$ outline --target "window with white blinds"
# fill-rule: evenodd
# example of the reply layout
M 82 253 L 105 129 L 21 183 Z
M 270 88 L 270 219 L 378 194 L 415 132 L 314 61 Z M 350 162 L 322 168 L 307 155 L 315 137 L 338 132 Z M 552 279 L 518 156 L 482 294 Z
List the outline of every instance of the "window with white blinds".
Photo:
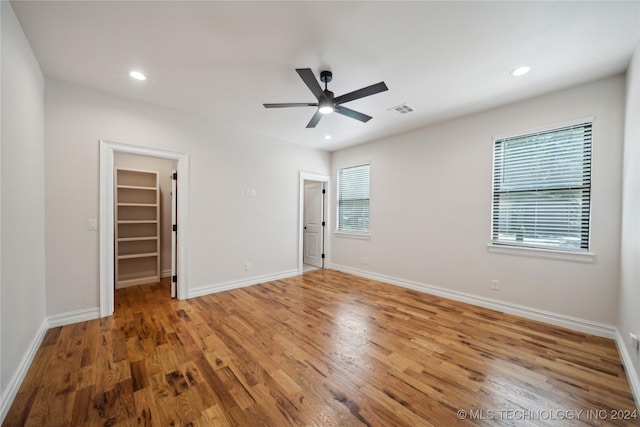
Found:
M 362 165 L 358 166 L 339 169 L 338 174 L 338 198 L 337 227 L 338 231 L 355 232 L 365 233 L 369 231 L 369 203 L 370 165 Z
M 592 122 L 583 123 L 547 131 L 495 140 L 494 148 L 492 240 L 494 244 L 555 249 L 589 250 Z

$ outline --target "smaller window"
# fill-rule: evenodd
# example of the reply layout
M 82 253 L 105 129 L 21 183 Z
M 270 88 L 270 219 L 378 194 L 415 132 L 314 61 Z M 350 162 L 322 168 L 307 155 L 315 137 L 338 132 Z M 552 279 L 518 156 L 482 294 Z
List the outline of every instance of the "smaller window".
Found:
M 369 205 L 370 183 L 370 165 L 362 165 L 353 167 L 339 169 L 338 176 L 338 214 L 337 227 L 338 231 L 365 233 L 369 231 Z

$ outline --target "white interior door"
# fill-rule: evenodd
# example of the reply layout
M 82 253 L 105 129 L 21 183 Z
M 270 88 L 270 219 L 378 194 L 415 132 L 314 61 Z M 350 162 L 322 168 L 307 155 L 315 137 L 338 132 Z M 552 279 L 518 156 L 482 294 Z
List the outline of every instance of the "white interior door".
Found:
M 323 212 L 324 208 L 323 203 L 324 199 L 323 194 L 324 186 L 324 182 L 311 182 L 304 185 L 304 194 L 303 251 L 303 263 L 322 268 L 323 266 L 323 240 L 324 236 L 323 227 Z
M 171 201 L 171 222 L 172 226 L 171 241 L 171 297 L 176 299 L 177 273 L 177 173 L 174 169 L 171 173 L 172 178 Z

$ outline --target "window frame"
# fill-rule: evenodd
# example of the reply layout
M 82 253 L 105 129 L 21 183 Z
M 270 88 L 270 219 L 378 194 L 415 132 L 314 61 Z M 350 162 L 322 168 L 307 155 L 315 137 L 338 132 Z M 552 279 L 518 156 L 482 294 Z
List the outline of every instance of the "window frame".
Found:
M 491 141 L 492 168 L 491 173 L 491 196 L 490 227 L 489 242 L 487 246 L 489 252 L 503 254 L 532 257 L 556 259 L 581 262 L 591 262 L 595 261 L 595 255 L 592 251 L 592 221 L 593 193 L 592 195 L 594 164 L 594 142 L 595 116 L 588 116 L 568 121 L 532 128 L 517 132 L 494 136 Z M 496 142 L 514 138 L 557 130 L 586 123 L 591 125 L 590 170 L 589 193 L 590 191 L 588 221 L 587 248 L 575 248 L 556 246 L 526 245 L 494 240 L 494 232 L 497 225 L 494 221 L 494 213 L 496 197 L 495 179 L 496 171 Z
M 340 167 L 337 169 L 336 178 L 336 228 L 334 231 L 334 235 L 338 237 L 345 237 L 368 240 L 370 239 L 371 226 L 370 222 L 371 214 L 370 210 L 371 202 L 371 163 L 363 163 L 361 164 L 355 164 L 350 166 Z M 353 230 L 341 229 L 340 212 L 341 190 L 340 175 L 342 170 L 355 168 L 359 168 L 361 167 L 367 167 L 368 173 L 369 189 L 367 197 L 368 204 L 367 229 L 365 230 Z

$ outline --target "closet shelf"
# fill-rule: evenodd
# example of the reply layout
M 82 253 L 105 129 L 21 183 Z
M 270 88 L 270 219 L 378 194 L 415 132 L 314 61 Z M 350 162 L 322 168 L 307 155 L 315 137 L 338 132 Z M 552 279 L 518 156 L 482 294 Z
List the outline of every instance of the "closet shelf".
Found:
M 156 240 L 159 238 L 155 236 L 150 236 L 148 237 L 133 237 L 121 238 L 117 238 L 118 242 L 126 242 L 143 241 Z
M 140 190 L 157 191 L 157 188 L 155 187 L 140 186 L 122 185 L 117 185 L 117 188 L 120 189 L 125 189 Z
M 158 253 L 156 252 L 154 253 L 141 253 L 126 255 L 119 255 L 118 258 L 119 260 L 128 259 L 142 258 L 153 257 L 157 257 Z
M 126 207 L 156 207 L 159 205 L 156 203 L 117 203 L 117 206 Z
M 116 256 L 115 275 L 117 288 L 160 281 L 160 198 L 158 176 L 157 172 L 146 171 L 122 168 L 116 168 L 115 221 L 117 225 L 115 229 L 115 248 Z

